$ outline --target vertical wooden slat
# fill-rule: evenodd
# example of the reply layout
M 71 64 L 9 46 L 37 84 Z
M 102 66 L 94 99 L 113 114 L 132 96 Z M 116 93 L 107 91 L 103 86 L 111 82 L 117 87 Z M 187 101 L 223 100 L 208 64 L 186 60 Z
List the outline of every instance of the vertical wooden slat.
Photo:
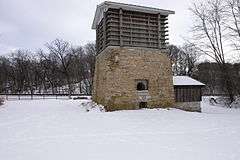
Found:
M 183 99 L 182 88 L 179 88 L 180 94 L 180 102 L 183 102 Z
M 106 34 L 106 12 L 104 12 L 103 15 L 103 48 L 107 47 L 106 46 L 107 39 Z
M 150 46 L 150 16 L 148 14 L 148 40 L 147 45 Z
M 195 101 L 196 99 L 195 92 L 194 94 L 195 88 L 192 88 L 191 86 L 190 90 L 190 94 L 192 97 L 192 101 Z
M 158 48 L 161 49 L 161 39 L 160 41 L 161 35 L 160 33 L 161 29 L 161 23 L 160 14 L 158 14 L 158 34 L 157 32 L 158 36 Z
M 120 46 L 121 48 L 123 46 L 122 33 L 123 35 L 122 31 L 122 27 L 123 23 L 122 25 L 123 17 L 122 19 L 123 15 L 122 17 L 123 12 L 121 7 L 119 11 L 119 30 L 120 36 L 119 34 L 120 38 L 119 36 L 120 40 Z
M 179 102 L 179 90 L 180 89 L 176 88 L 176 100 L 174 101 Z
M 132 21 L 132 15 L 130 15 L 130 45 L 133 45 L 132 40 L 133 36 L 132 38 L 132 27 L 131 26 L 133 22 Z
M 203 89 L 199 88 L 200 92 L 199 101 L 202 101 L 202 90 Z
M 98 54 L 99 52 L 99 45 L 98 42 L 99 44 L 98 34 L 99 30 L 99 26 L 97 24 L 96 31 L 96 49 Z
M 177 103 L 178 97 L 178 91 L 176 87 L 174 87 L 175 96 L 175 100 Z
M 187 88 L 183 88 L 184 92 L 183 95 L 184 93 L 184 102 L 186 102 L 188 97 L 187 92 L 188 94 L 188 89 Z

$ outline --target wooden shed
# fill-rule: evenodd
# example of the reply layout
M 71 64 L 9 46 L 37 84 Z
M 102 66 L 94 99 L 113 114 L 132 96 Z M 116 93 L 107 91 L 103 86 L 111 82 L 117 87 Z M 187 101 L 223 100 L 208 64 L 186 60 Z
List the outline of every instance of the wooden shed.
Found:
M 178 108 L 191 111 L 201 111 L 200 103 L 202 100 L 202 88 L 206 85 L 190 77 L 186 76 L 173 76 L 173 81 L 175 97 L 175 100 L 177 108 Z

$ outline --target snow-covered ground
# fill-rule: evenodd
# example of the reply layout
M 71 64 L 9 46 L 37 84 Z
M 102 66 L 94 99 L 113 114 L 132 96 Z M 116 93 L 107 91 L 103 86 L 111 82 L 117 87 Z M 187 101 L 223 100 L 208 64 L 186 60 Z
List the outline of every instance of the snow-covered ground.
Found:
M 90 100 L 33 100 L 7 101 L 4 106 L 0 106 L 0 159 L 5 160 L 106 160 L 176 160 L 240 160 L 240 109 L 233 109 L 211 106 L 205 100 L 202 104 L 203 113 L 196 113 L 186 112 L 175 109 L 162 109 L 107 112 L 103 112 L 99 106 L 95 106 Z

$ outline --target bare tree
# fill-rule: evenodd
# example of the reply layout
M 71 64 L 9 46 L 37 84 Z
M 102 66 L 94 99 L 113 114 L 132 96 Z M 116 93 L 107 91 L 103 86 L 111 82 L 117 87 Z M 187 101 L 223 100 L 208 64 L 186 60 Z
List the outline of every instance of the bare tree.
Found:
M 52 57 L 48 54 L 46 53 L 42 50 L 38 50 L 37 52 L 39 59 L 39 66 L 41 70 L 41 77 L 42 83 L 44 90 L 43 88 L 44 93 L 46 93 L 48 88 L 51 88 L 52 93 L 54 94 L 58 91 L 56 89 L 59 81 L 60 79 L 59 70 L 60 72 L 59 66 L 57 60 Z
M 170 45 L 166 48 L 168 48 L 168 52 L 167 53 L 169 57 L 171 62 L 173 75 L 185 75 L 192 76 L 192 74 L 196 64 L 198 55 L 194 45 L 190 44 L 184 44 L 183 46 L 179 47 L 178 47 L 174 45 Z
M 93 82 L 94 73 L 95 69 L 95 63 L 97 54 L 96 47 L 95 43 L 87 43 L 89 44 L 85 45 L 85 49 L 86 57 L 87 66 L 89 74 L 89 76 L 86 80 L 85 82 L 89 87 L 90 88 L 86 90 L 88 90 L 91 92 L 87 94 L 91 94 Z
M 87 78 L 85 56 L 84 49 L 81 47 L 71 47 L 71 50 L 73 57 L 71 68 L 71 70 L 74 81 L 78 83 L 79 92 L 81 93 L 85 92 L 83 90 L 82 82 Z
M 1 74 L 0 79 L 0 93 L 7 92 L 9 87 L 9 84 L 11 83 L 8 83 L 10 79 L 9 77 L 11 76 L 9 76 L 10 72 L 10 60 L 8 58 L 1 56 L 0 57 L 0 76 Z
M 226 7 L 222 0 L 202 0 L 204 1 L 194 3 L 190 10 L 193 14 L 195 20 L 193 28 L 194 38 L 196 36 L 194 46 L 201 52 L 206 55 L 210 57 L 217 62 L 221 70 L 222 75 L 223 79 L 223 83 L 229 96 L 231 102 L 235 101 L 234 100 L 234 89 L 231 76 L 228 71 L 230 70 L 226 64 L 225 57 L 226 51 L 224 50 L 226 39 L 226 32 L 225 23 L 224 23 L 227 19 L 225 12 L 226 12 Z
M 184 59 L 184 63 L 186 75 L 190 76 L 191 77 L 192 77 L 194 70 L 195 68 L 196 70 L 196 65 L 198 58 L 200 54 L 200 52 L 199 54 L 195 46 L 195 45 L 185 43 L 181 48 L 183 55 Z
M 231 31 L 229 33 L 231 40 L 231 41 L 234 47 L 238 50 L 240 50 L 240 1 L 238 0 L 227 0 L 226 2 L 227 10 L 226 14 L 229 18 L 226 24 L 227 28 Z
M 166 52 L 169 58 L 170 58 L 172 69 L 173 75 L 180 75 L 181 70 L 180 72 L 179 69 L 180 71 L 179 65 L 182 58 L 181 57 L 181 52 L 180 48 L 174 45 L 171 45 L 167 46 L 167 50 L 169 51 Z
M 55 40 L 50 43 L 47 43 L 46 45 L 50 53 L 50 55 L 57 60 L 58 60 L 61 65 L 61 70 L 63 74 L 64 74 L 67 81 L 69 97 L 70 97 L 73 91 L 72 89 L 72 85 L 70 73 L 70 68 L 72 57 L 72 55 L 70 51 L 70 44 L 68 42 L 58 39 Z
M 213 95 L 218 94 L 222 94 L 221 81 L 221 71 L 219 69 L 219 65 L 216 63 L 204 62 L 199 64 L 198 64 L 196 73 L 195 74 L 196 78 L 205 84 L 207 84 L 206 85 L 203 90 L 204 94 L 208 94 Z

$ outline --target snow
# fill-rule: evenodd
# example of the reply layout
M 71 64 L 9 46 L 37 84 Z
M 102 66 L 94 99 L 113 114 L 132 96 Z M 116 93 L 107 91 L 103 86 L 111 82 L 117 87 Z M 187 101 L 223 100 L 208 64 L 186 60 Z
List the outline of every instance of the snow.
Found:
M 206 85 L 190 77 L 186 76 L 173 76 L 173 84 L 176 85 L 199 85 L 197 86 L 201 85 L 200 86 Z
M 181 159 L 188 160 L 236 160 L 240 159 L 240 109 L 233 109 L 210 105 L 208 99 L 204 98 L 202 104 L 202 109 L 203 113 L 197 113 L 187 112 L 175 109 L 149 109 L 126 111 L 104 112 L 101 107 L 88 100 L 64 100 L 62 99 L 6 101 L 4 105 L 0 107 L 0 157 L 4 160 L 71 160 L 79 159 L 88 160 L 131 160 L 135 159 L 140 160 L 157 160 L 161 159 L 168 160 L 177 160 Z

